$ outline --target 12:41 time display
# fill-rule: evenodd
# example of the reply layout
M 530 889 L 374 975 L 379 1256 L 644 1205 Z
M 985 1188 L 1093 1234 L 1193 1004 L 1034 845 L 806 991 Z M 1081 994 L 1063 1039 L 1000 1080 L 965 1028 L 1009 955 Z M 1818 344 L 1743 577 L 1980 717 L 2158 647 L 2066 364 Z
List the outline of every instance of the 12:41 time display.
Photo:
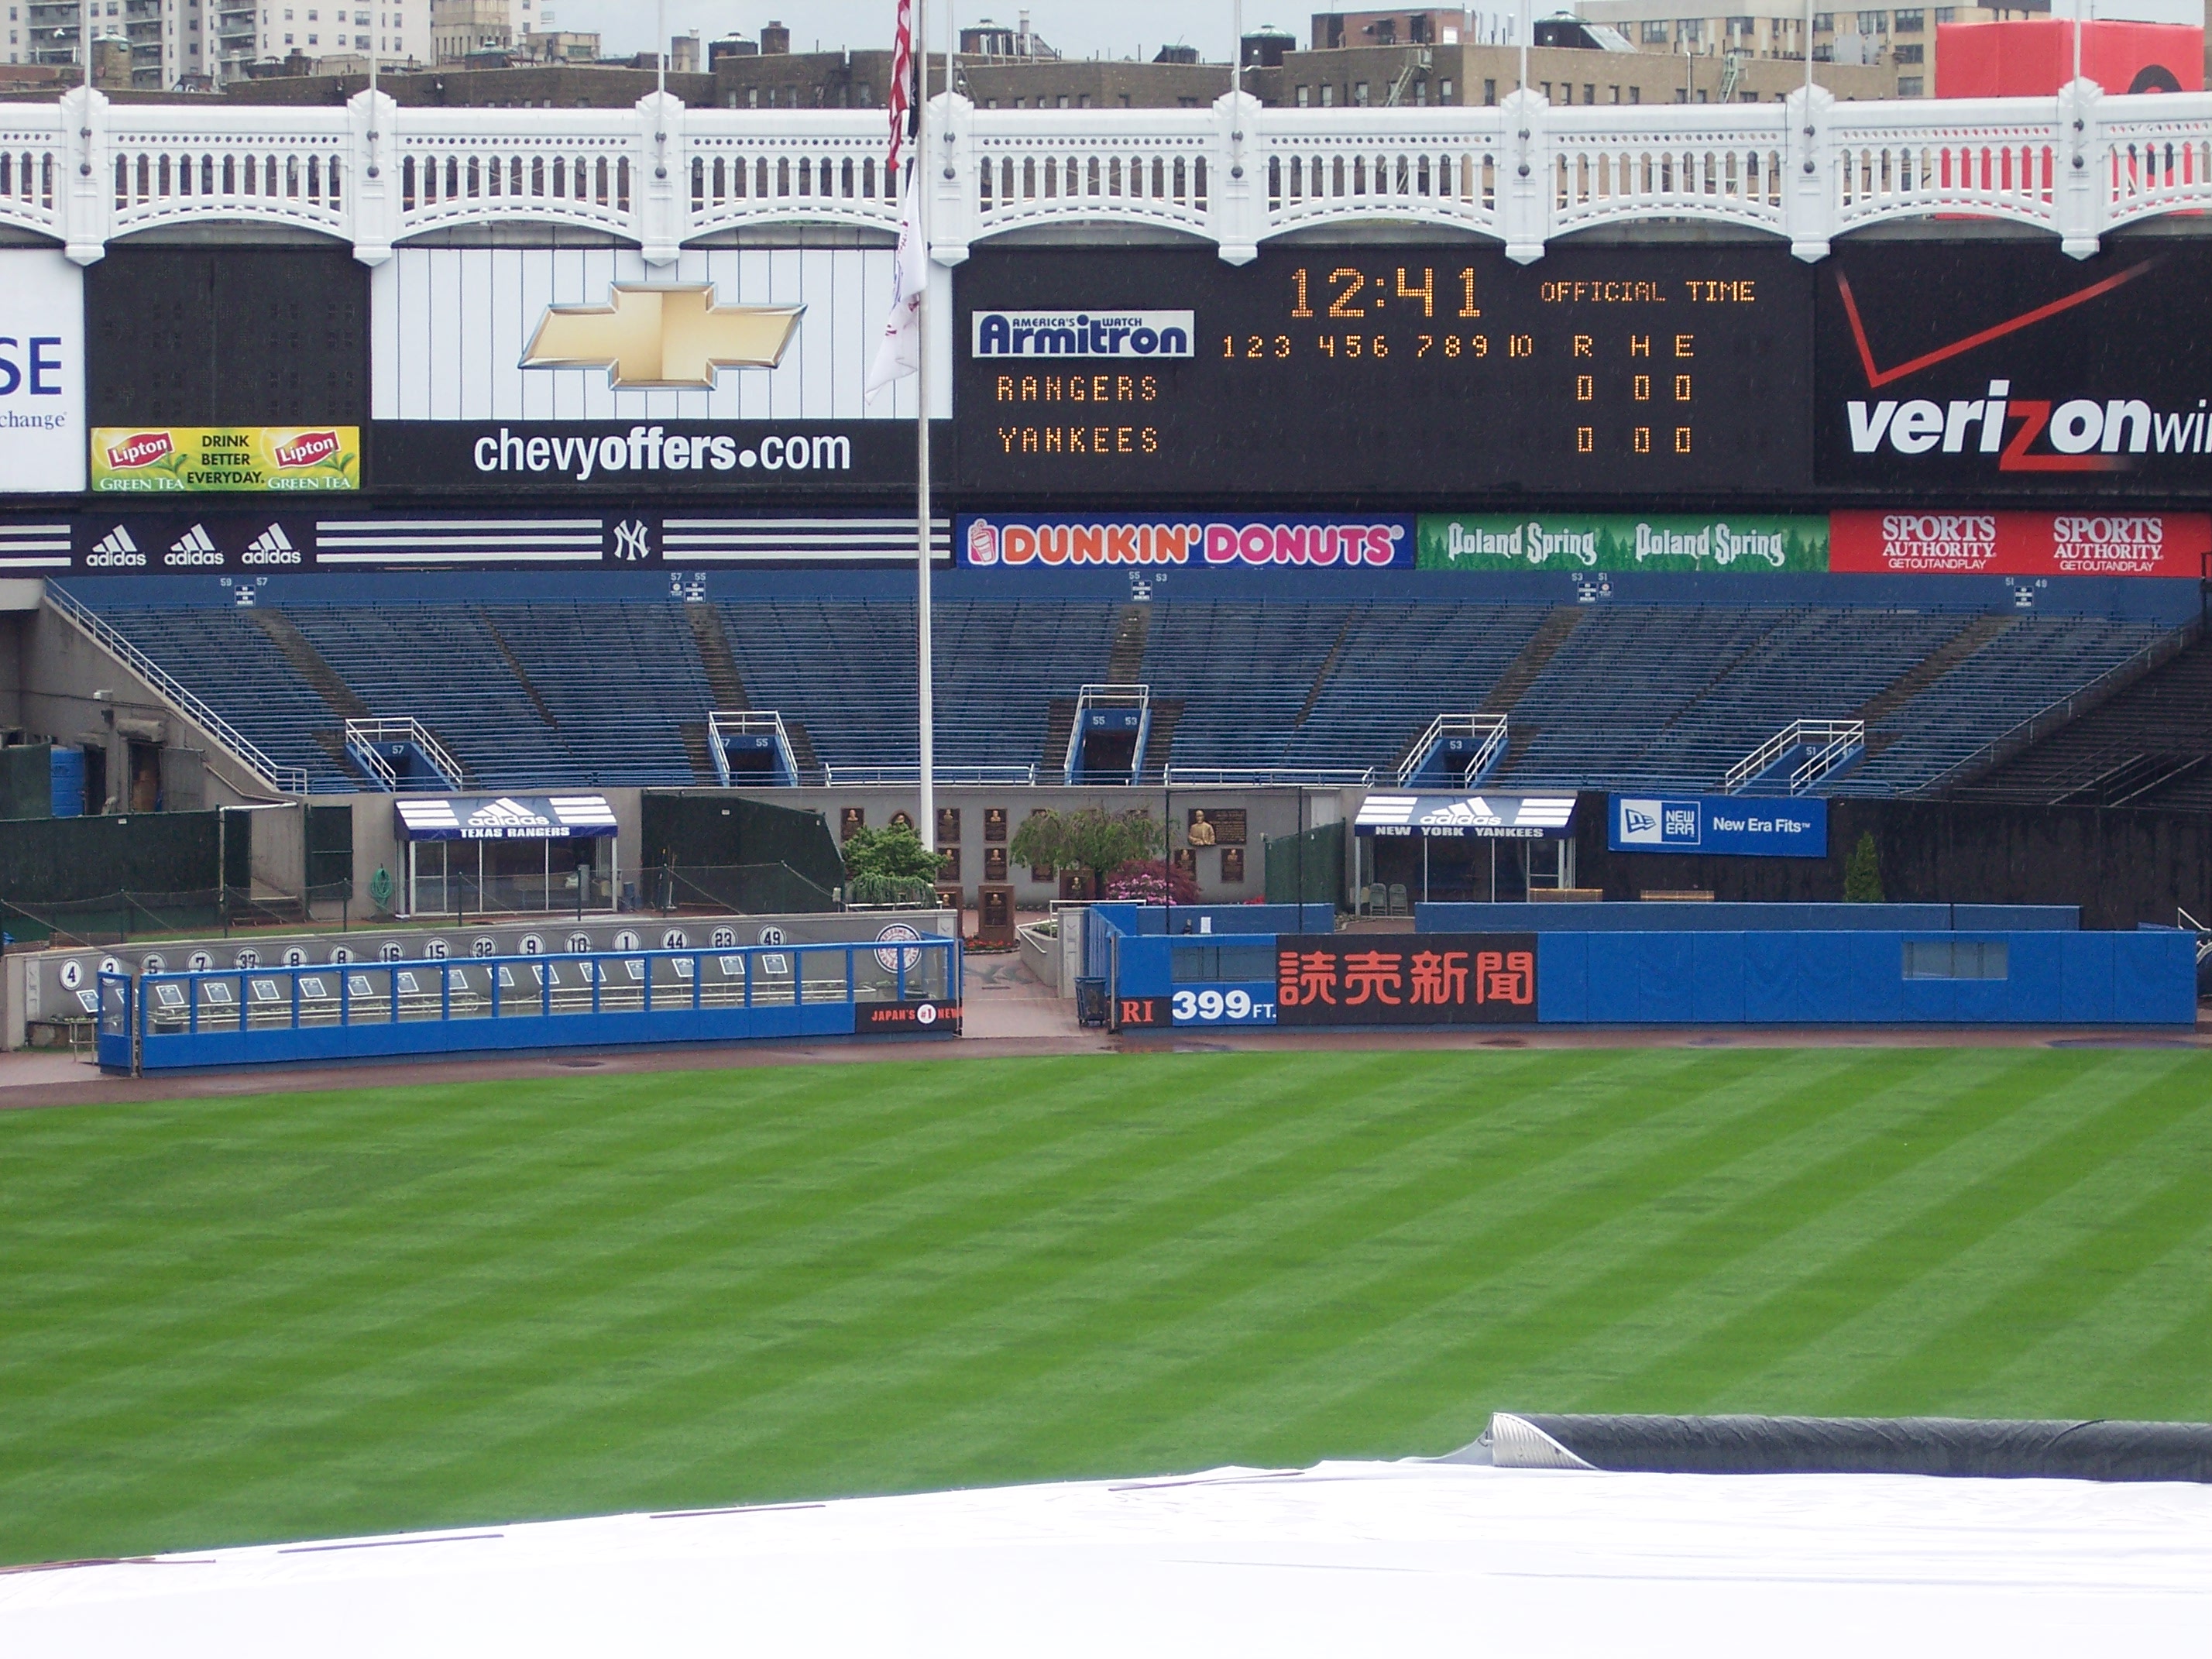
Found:
M 1404 310 L 1407 303 L 1419 303 L 1423 319 L 1433 319 L 1437 314 L 1437 279 L 1434 267 L 1419 267 L 1419 284 L 1413 284 L 1410 267 L 1396 267 L 1395 284 L 1348 265 L 1331 270 L 1320 286 L 1324 291 L 1316 296 L 1312 272 L 1303 265 L 1290 273 L 1294 301 L 1289 316 L 1302 320 L 1322 315 L 1336 319 L 1358 319 L 1382 314 L 1394 297 Z M 1454 315 L 1461 319 L 1475 319 L 1483 315 L 1477 302 L 1476 269 L 1470 265 L 1461 269 L 1455 283 L 1447 286 L 1447 305 L 1452 286 L 1457 289 L 1462 301 Z M 1324 308 L 1316 313 L 1316 303 L 1323 303 Z

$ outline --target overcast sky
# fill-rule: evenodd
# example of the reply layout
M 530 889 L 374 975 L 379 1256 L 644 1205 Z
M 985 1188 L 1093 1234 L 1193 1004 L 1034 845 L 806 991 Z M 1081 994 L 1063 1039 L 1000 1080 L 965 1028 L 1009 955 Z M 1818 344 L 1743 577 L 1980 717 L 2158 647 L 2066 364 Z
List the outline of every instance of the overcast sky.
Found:
M 1150 58 L 1166 42 L 1196 45 L 1206 60 L 1227 62 L 1234 28 L 1231 0 L 1030 0 L 1032 29 L 1066 57 Z M 793 50 L 884 47 L 890 45 L 896 8 L 890 0 L 666 0 L 670 34 L 696 31 L 709 40 L 734 33 L 756 40 L 763 23 L 779 19 L 792 30 Z M 656 0 L 543 0 L 559 28 L 599 32 L 610 56 L 655 49 Z M 1245 0 L 1244 18 L 1248 31 L 1273 21 L 1304 38 L 1310 4 L 1267 6 L 1264 0 Z M 987 18 L 1012 25 L 1021 5 L 961 2 L 954 8 L 958 26 L 971 26 Z M 943 12 L 938 0 L 931 0 L 929 26 L 933 49 L 942 40 Z

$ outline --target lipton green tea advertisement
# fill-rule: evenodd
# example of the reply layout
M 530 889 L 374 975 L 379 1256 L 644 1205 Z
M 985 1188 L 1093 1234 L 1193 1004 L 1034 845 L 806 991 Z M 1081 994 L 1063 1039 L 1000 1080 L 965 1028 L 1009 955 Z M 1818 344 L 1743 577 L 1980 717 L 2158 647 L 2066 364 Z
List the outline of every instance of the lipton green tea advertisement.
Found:
M 1418 527 L 1418 566 L 1428 569 L 1767 573 L 1778 571 L 1825 573 L 1829 568 L 1829 526 L 1825 515 L 1533 514 L 1421 515 Z
M 361 487 L 361 429 L 354 426 L 232 428 L 96 428 L 92 433 L 91 478 L 94 492 L 181 493 L 269 493 L 295 491 L 358 490 Z

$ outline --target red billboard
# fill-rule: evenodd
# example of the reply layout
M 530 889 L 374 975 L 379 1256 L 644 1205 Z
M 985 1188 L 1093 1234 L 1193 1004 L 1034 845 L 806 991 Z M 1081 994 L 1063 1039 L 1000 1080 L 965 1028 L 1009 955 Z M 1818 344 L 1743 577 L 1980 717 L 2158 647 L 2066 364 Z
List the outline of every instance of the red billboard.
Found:
M 1975 511 L 1842 511 L 1831 514 L 1830 569 L 1847 573 L 2197 578 L 2212 543 L 2212 514 L 2086 510 L 2076 512 Z
M 2075 74 L 2072 21 L 2045 16 L 1966 23 L 1938 22 L 1935 94 L 1939 98 L 2053 95 Z M 2081 74 L 2109 92 L 2140 94 L 2202 90 L 2203 84 L 2203 29 L 2201 26 L 2106 19 L 2088 21 L 2081 27 Z

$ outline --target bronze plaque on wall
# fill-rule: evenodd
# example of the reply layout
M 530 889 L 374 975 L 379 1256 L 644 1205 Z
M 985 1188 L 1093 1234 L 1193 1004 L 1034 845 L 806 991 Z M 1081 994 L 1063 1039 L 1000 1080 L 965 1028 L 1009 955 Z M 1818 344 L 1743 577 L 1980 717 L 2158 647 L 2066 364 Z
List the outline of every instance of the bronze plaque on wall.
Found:
M 1247 820 L 1245 809 L 1194 808 L 1188 811 L 1185 838 L 1188 845 L 1194 848 L 1213 846 L 1241 847 L 1246 844 Z

